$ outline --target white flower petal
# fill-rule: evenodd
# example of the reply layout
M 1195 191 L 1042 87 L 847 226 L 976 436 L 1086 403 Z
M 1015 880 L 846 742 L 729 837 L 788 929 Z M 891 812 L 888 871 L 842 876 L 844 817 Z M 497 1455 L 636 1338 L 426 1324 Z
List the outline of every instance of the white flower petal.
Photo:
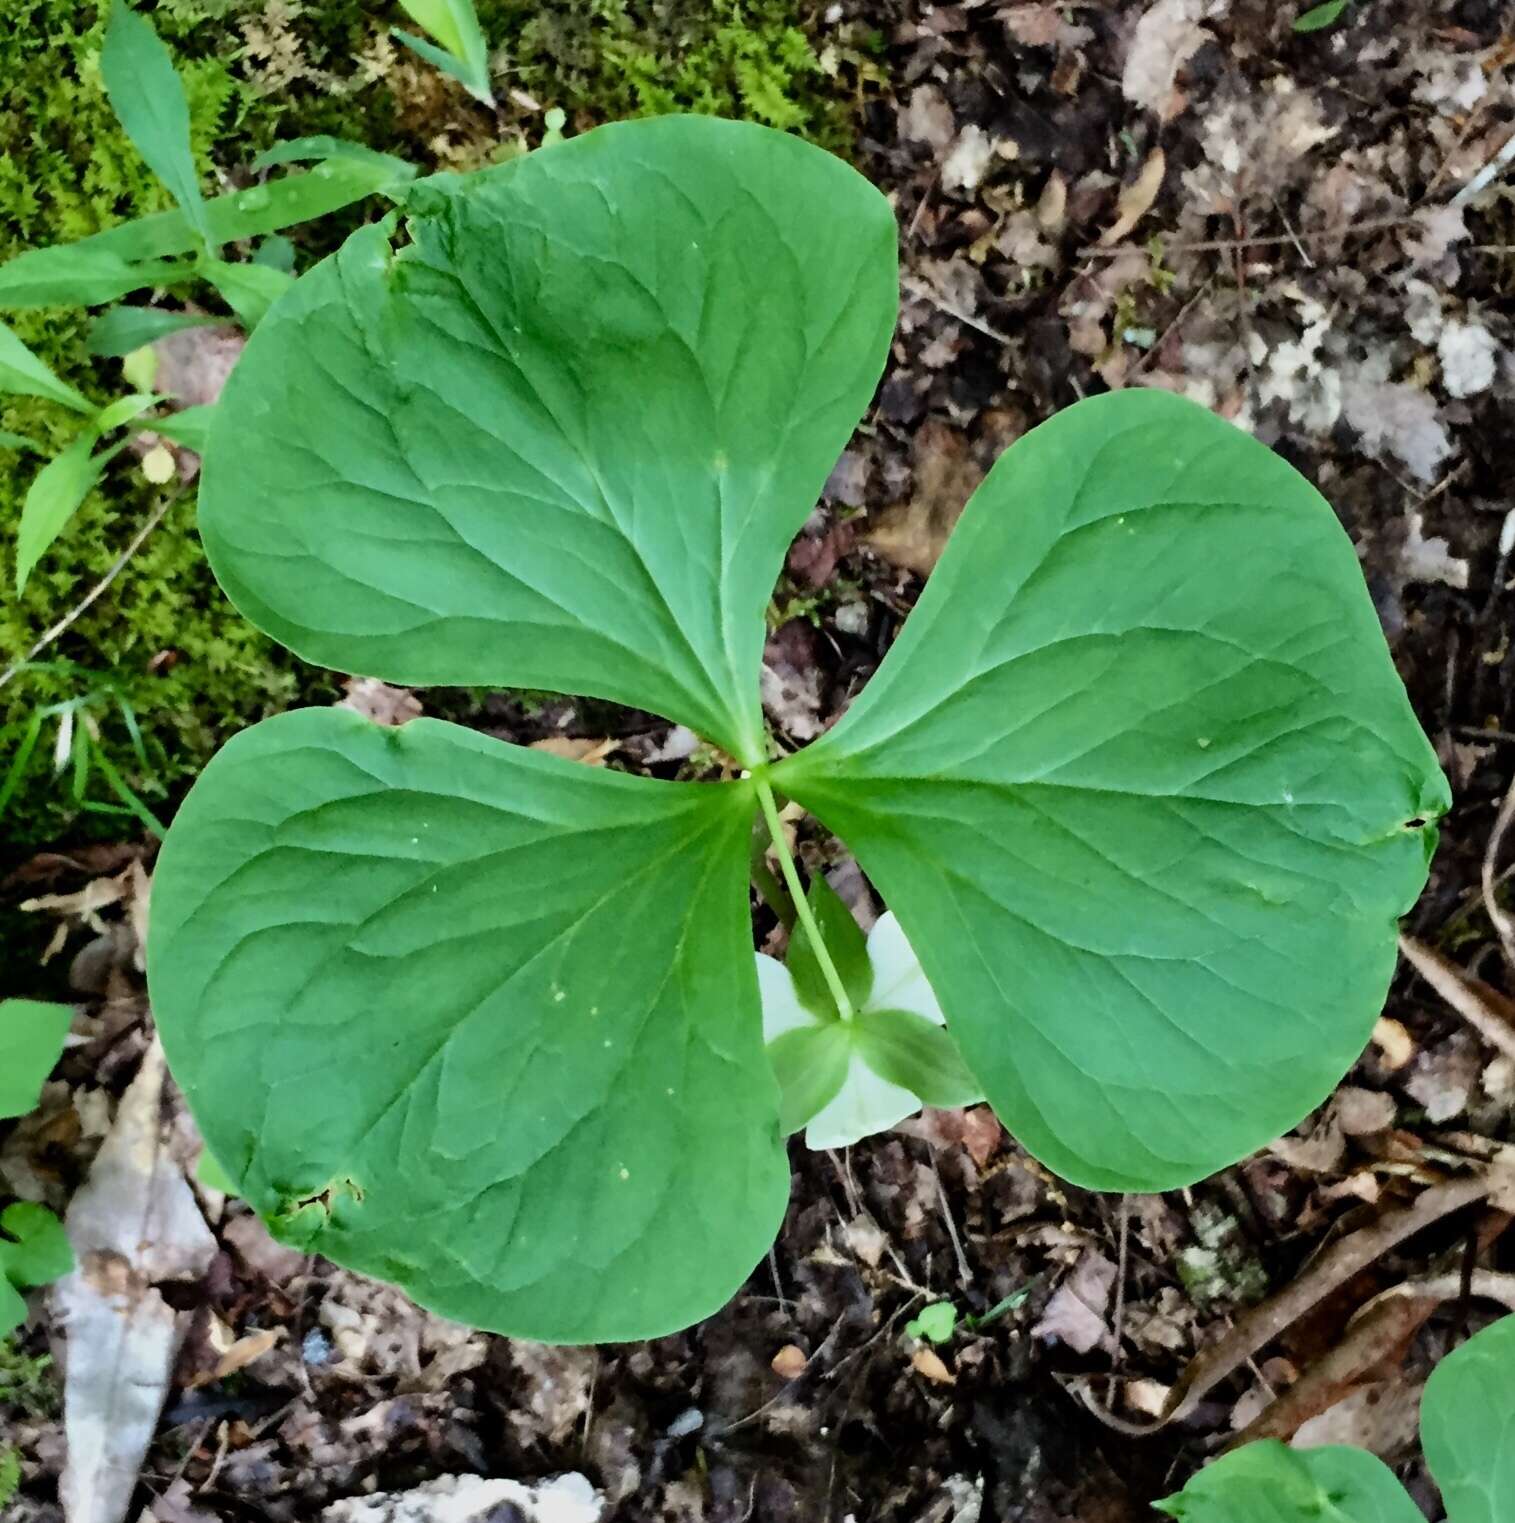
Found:
M 805 1134 L 806 1145 L 813 1150 L 846 1146 L 884 1131 L 923 1107 L 921 1100 L 906 1089 L 883 1079 L 854 1054 L 840 1092 L 808 1124 Z
M 886 910 L 867 937 L 867 951 L 874 975 L 873 989 L 866 1004 L 868 1008 L 878 1010 L 891 1009 L 904 1010 L 918 1015 L 938 1025 L 946 1024 L 938 1002 L 894 914 Z
M 756 961 L 763 1020 L 763 1036 L 766 1044 L 789 1031 L 821 1024 L 818 1018 L 800 1003 L 791 974 L 783 964 L 766 954 L 756 953 Z

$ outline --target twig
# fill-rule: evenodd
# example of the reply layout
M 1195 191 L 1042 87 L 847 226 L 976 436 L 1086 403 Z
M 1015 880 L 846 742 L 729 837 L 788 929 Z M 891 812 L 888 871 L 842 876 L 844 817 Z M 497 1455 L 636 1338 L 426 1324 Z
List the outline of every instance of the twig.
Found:
M 974 1276 L 961 1243 L 936 1160 L 934 1151 L 929 1155 L 935 1181 L 938 1199 L 957 1262 L 960 1284 L 966 1289 L 974 1283 Z
M 1487 842 L 1481 865 L 1480 885 L 1485 910 L 1499 937 L 1507 966 L 1515 969 L 1515 923 L 1498 903 L 1496 892 L 1496 867 L 1505 834 L 1515 814 L 1515 778 L 1511 783 L 1501 804 Z
M 1492 1045 L 1508 1056 L 1515 1057 L 1515 1002 L 1482 981 L 1472 977 L 1427 945 L 1403 933 L 1399 939 L 1400 950 L 1421 976 L 1442 998 L 1446 1003 Z
M 1155 341 L 1128 371 L 1128 378 L 1138 375 L 1153 361 L 1169 338 L 1175 333 L 1192 310 L 1210 291 L 1216 278 L 1211 274 L 1201 286 L 1183 305 L 1180 310 Z
M 166 514 L 183 496 L 182 487 L 164 499 L 102 578 L 69 613 L 48 629 L 30 649 L 0 675 L 1 690 L 45 649 L 71 627 L 111 585 Z
M 1068 1382 L 1092 1413 L 1109 1427 L 1134 1437 L 1153 1434 L 1188 1415 L 1209 1392 L 1327 1296 L 1403 1240 L 1457 1210 L 1485 1198 L 1498 1181 L 1488 1169 L 1429 1188 L 1412 1206 L 1385 1213 L 1375 1222 L 1343 1238 L 1318 1257 L 1308 1271 L 1276 1295 L 1243 1315 L 1229 1333 L 1199 1353 L 1171 1390 L 1161 1412 L 1153 1422 L 1141 1425 L 1115 1416 L 1095 1400 L 1086 1380 Z
M 1115 1310 L 1112 1321 L 1112 1349 L 1110 1381 L 1106 1404 L 1107 1410 L 1114 1402 L 1117 1378 L 1121 1364 L 1129 1261 L 1130 1216 L 1130 1194 L 1124 1192 L 1121 1197 Z
M 1512 133 L 1495 156 L 1448 203 L 1453 208 L 1462 207 L 1483 191 L 1515 156 L 1515 133 Z
M 962 311 L 937 293 L 925 282 L 917 278 L 907 277 L 904 282 L 904 288 L 912 295 L 928 303 L 944 313 L 987 337 L 1007 346 L 1014 342 L 1011 338 L 988 324 Z
M 1415 217 L 1401 217 L 1370 219 L 1314 230 L 1302 230 L 1288 234 L 1164 244 L 1164 256 L 1174 253 L 1225 252 L 1263 247 L 1276 247 L 1308 241 L 1393 229 L 1413 224 Z M 1081 257 L 1110 258 L 1133 252 L 1146 253 L 1145 246 L 1128 243 L 1104 248 L 1091 245 L 1079 251 Z

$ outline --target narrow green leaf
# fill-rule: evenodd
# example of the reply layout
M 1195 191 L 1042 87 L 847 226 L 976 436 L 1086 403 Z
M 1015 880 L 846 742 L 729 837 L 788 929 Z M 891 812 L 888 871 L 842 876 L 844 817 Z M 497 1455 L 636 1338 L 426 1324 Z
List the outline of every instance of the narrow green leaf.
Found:
M 194 264 L 173 259 L 197 248 L 202 241 L 181 210 L 141 218 L 71 244 L 28 251 L 0 266 L 0 310 L 70 305 L 97 305 L 148 287 L 172 284 L 194 275 Z M 391 183 L 389 172 L 363 162 L 333 161 L 315 169 L 213 199 L 204 206 L 214 244 L 247 240 L 319 217 L 385 190 Z
M 873 971 L 869 961 L 866 939 L 854 916 L 819 872 L 812 879 L 806 896 L 823 940 L 854 1008 L 864 1006 L 873 987 Z M 797 921 L 792 930 L 786 961 L 801 1002 L 812 1011 L 834 1019 L 837 1010 L 804 925 Z
M 756 805 L 751 784 L 680 785 L 584 767 L 424 718 L 392 730 L 327 709 L 283 714 L 239 735 L 212 761 L 183 803 L 157 865 L 148 958 L 154 1008 L 170 1061 L 212 1151 L 275 1230 L 353 1269 L 390 1279 L 442 1314 L 521 1337 L 589 1342 L 658 1336 L 720 1307 L 762 1257 L 783 1214 L 790 1175 L 777 1124 L 778 1094 L 762 1048 L 744 864 Z
M 982 1086 L 967 1068 L 946 1028 L 906 1010 L 861 1010 L 855 1020 L 854 1041 L 859 1055 L 877 1075 L 911 1092 L 928 1106 L 945 1108 L 965 1106 L 983 1100 Z
M 139 153 L 173 196 L 202 243 L 209 248 L 214 240 L 200 189 L 191 146 L 189 111 L 186 97 L 170 55 L 149 20 L 132 10 L 125 0 L 112 0 L 100 61 L 101 75 L 113 110 Z
M 43 447 L 33 440 L 25 436 L 10 431 L 0 430 L 0 448 L 25 453 L 32 453 L 39 454 L 44 453 Z
M 1014 444 L 974 495 L 917 606 L 878 672 L 833 731 L 773 769 L 773 784 L 843 835 L 910 935 L 965 1061 L 1016 1138 L 1063 1177 L 1092 1188 L 1158 1190 L 1194 1182 L 1279 1136 L 1322 1100 L 1365 1045 L 1395 963 L 1395 917 L 1415 900 L 1448 798 L 1446 784 L 1394 671 L 1352 547 L 1325 502 L 1281 459 L 1233 426 L 1166 392 L 1130 390 L 1076 404 Z
M 1424 1523 L 1423 1515 L 1382 1460 L 1361 1449 L 1338 1447 L 1295 1450 L 1275 1440 L 1247 1444 L 1204 1467 L 1181 1493 L 1154 1504 L 1157 1510 L 1188 1523 Z
M 434 38 L 442 51 L 432 47 L 399 28 L 392 29 L 392 35 L 435 66 L 457 79 L 484 104 L 494 105 L 490 84 L 487 45 L 479 25 L 472 0 L 400 0 L 402 9 Z
M 0 1273 L 15 1286 L 28 1287 L 48 1284 L 68 1274 L 74 1266 L 74 1256 L 63 1226 L 52 1212 L 42 1205 L 24 1201 L 11 1204 L 0 1215 Z
M 1325 0 L 1325 3 L 1319 4 L 1304 12 L 1293 22 L 1293 31 L 1305 33 L 1324 29 L 1337 22 L 1350 0 Z
M 102 357 L 122 357 L 172 334 L 193 328 L 220 325 L 222 320 L 214 317 L 150 307 L 122 305 L 111 308 L 93 319 L 87 338 L 88 353 Z
M 1515 1503 L 1515 1385 L 1515 1316 L 1506 1316 L 1476 1334 L 1437 1365 L 1426 1385 L 1421 1412 L 1422 1445 L 1431 1471 L 1440 1489 L 1450 1523 L 1509 1523 Z
M 178 444 L 203 455 L 207 447 L 209 431 L 217 410 L 214 403 L 184 409 L 150 420 L 148 427 Z
M 58 1061 L 74 1013 L 70 1006 L 23 999 L 0 1000 L 0 1119 L 25 1115 L 35 1108 L 41 1087 Z
M 846 1079 L 852 1055 L 851 1036 L 842 1022 L 830 1021 L 823 1024 L 808 1025 L 789 1030 L 768 1044 L 766 1052 L 780 1091 L 780 1131 L 787 1136 L 802 1129 L 836 1099 Z
M 245 329 L 250 333 L 261 323 L 274 303 L 293 286 L 295 278 L 277 269 L 253 263 L 234 264 L 208 258 L 201 263 L 200 272 L 214 287 L 232 309 Z
M 37 562 L 65 527 L 98 480 L 101 472 L 92 453 L 98 437 L 93 428 L 84 432 L 39 471 L 27 492 L 17 533 L 15 587 L 19 596 Z
M 396 182 L 401 183 L 414 179 L 418 168 L 403 158 L 375 150 L 364 145 L 327 135 L 316 135 L 277 143 L 256 157 L 251 167 L 256 174 L 273 167 L 292 163 L 342 161 L 355 162 L 386 174 Z
M 132 421 L 161 399 L 152 393 L 140 392 L 119 398 L 99 410 L 93 420 L 93 427 L 98 437 Z
M 200 499 L 200 525 L 216 576 L 246 617 L 310 660 L 406 683 L 506 684 L 599 696 L 673 717 L 753 766 L 766 756 L 757 686 L 765 609 L 783 556 L 872 392 L 887 349 L 897 293 L 895 219 L 886 201 L 847 165 L 791 137 L 745 123 L 670 117 L 611 125 L 488 171 L 421 182 L 407 196 L 409 244 L 396 255 L 383 228 L 367 227 L 299 281 L 252 338 L 221 398 L 227 424 L 212 437 Z
M 0 322 L 0 393 L 40 397 L 84 414 L 94 414 L 94 405 L 76 389 L 61 380 L 4 324 Z

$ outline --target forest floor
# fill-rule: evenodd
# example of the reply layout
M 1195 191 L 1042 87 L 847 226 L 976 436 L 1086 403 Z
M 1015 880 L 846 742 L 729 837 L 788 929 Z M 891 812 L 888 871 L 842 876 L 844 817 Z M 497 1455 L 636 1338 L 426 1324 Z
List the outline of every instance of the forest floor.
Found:
M 903 315 L 879 396 L 792 551 L 774 600 L 764 699 L 775 730 L 798 745 L 825 730 L 868 678 L 907 614 L 963 503 L 999 452 L 1034 424 L 1089 392 L 1137 384 L 1177 389 L 1245 424 L 1316 483 L 1351 533 L 1398 667 L 1455 790 L 1427 891 L 1405 925 L 1441 990 L 1403 962 L 1371 1046 L 1333 1099 L 1288 1138 L 1198 1186 L 1163 1196 L 1100 1196 L 1062 1185 L 1020 1150 L 985 1110 L 931 1113 L 837 1155 L 793 1148 L 793 1203 L 772 1255 L 726 1310 L 684 1334 L 638 1345 L 559 1350 L 467 1332 L 418 1311 L 396 1293 L 275 1245 L 238 1203 L 200 1191 L 215 1257 L 167 1294 L 188 1331 L 129 1512 L 165 1523 L 313 1520 L 340 1500 L 465 1473 L 530 1480 L 579 1471 L 604 1497 L 606 1519 L 793 1523 L 1134 1523 L 1226 1444 L 1261 1434 L 1363 1444 L 1390 1460 L 1432 1520 L 1441 1512 L 1416 1450 L 1416 1398 L 1433 1362 L 1493 1305 L 1462 1293 L 1472 1268 L 1515 1271 L 1510 1205 L 1456 1192 L 1459 1164 L 1511 1139 L 1515 1105 L 1514 947 L 1502 939 L 1505 803 L 1515 789 L 1515 531 L 1515 171 L 1458 200 L 1515 134 L 1515 29 L 1499 0 L 1354 0 L 1327 30 L 1294 32 L 1295 8 L 1263 0 L 1074 4 L 847 0 L 803 19 L 821 57 L 829 28 L 872 28 L 881 42 L 856 90 L 854 162 L 894 200 L 902 233 Z M 80 1004 L 76 1037 L 38 1112 L 0 1134 L 0 1191 L 65 1207 L 113 1124 L 151 1041 L 138 942 L 151 843 L 64 839 L 19 857 L 0 891 L 11 906 L 28 899 Z M 4 1523 L 51 1521 L 65 1446 L 60 1377 L 67 1355 L 42 1293 L 30 1328 L 0 1356 L 0 1437 L 22 1457 L 22 1487 Z M 604 706 L 501 694 L 479 701 L 472 723 L 637 770 L 668 749 L 668 726 Z M 800 852 L 867 919 L 880 908 L 851 860 L 806 822 Z M 958 1330 L 941 1345 L 909 1336 L 904 1327 L 930 1302 L 954 1304 Z M 454 712 L 430 693 L 387 694 L 407 711 Z M 193 1150 L 170 1093 L 168 1158 Z M 36 993 L 30 969 L 12 968 L 5 993 Z

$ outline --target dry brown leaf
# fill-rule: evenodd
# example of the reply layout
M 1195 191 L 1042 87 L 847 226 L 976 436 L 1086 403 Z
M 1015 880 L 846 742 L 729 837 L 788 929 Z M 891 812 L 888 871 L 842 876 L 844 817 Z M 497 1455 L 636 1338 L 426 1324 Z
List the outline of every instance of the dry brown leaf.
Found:
M 933 1383 L 950 1385 L 955 1384 L 955 1377 L 938 1354 L 928 1347 L 920 1346 L 913 1352 L 911 1360 L 912 1368 L 919 1374 Z
M 798 1378 L 808 1366 L 808 1355 L 797 1344 L 786 1344 L 776 1352 L 771 1361 L 771 1367 L 776 1374 L 786 1381 Z
M 423 711 L 421 701 L 411 690 L 368 677 L 349 677 L 344 684 L 345 697 L 335 705 L 358 713 L 377 724 L 388 727 L 398 726 L 420 716 Z
M 1154 148 L 1147 157 L 1136 179 L 1122 189 L 1117 200 L 1117 220 L 1099 239 L 1100 246 L 1107 247 L 1119 242 L 1129 234 L 1154 203 L 1164 180 L 1166 168 L 1165 156 L 1161 148 Z
M 1404 1067 L 1413 1058 L 1415 1049 L 1414 1042 L 1407 1029 L 1401 1022 L 1388 1017 L 1380 1017 L 1376 1023 L 1370 1039 L 1379 1050 L 1382 1062 L 1387 1069 L 1395 1071 Z
M 983 472 L 971 455 L 965 435 L 940 420 L 930 417 L 917 429 L 913 443 L 915 487 L 911 500 L 885 508 L 864 538 L 867 545 L 895 565 L 925 577 L 934 567 L 967 500 L 982 480 Z
M 936 1147 L 964 1146 L 979 1167 L 986 1165 L 997 1150 L 1004 1134 L 1001 1123 L 987 1105 L 963 1108 L 939 1109 L 927 1107 L 916 1117 L 898 1124 L 894 1130 L 923 1139 Z
M 1122 91 L 1126 99 L 1140 107 L 1155 112 L 1165 123 L 1180 114 L 1188 102 L 1177 86 L 1178 73 L 1190 57 L 1213 35 L 1199 21 L 1224 14 L 1229 7 L 1229 0 L 1157 0 L 1138 20 L 1122 74 Z
M 65 1223 L 79 1266 L 53 1288 L 53 1303 L 66 1334 L 65 1425 L 68 1453 L 59 1491 L 70 1523 L 119 1523 L 124 1518 L 167 1391 L 183 1323 L 156 1288 L 156 1282 L 196 1279 L 206 1271 L 217 1250 L 179 1163 L 170 1153 L 164 1115 L 166 1069 L 161 1047 L 155 1039 L 119 1107 L 116 1122 L 68 1210 Z
M 607 758 L 617 750 L 620 742 L 614 738 L 597 739 L 568 737 L 548 737 L 531 743 L 530 748 L 568 760 L 592 766 L 602 766 Z
M 1040 1319 L 1032 1329 L 1032 1336 L 1050 1340 L 1055 1339 L 1080 1354 L 1088 1353 L 1097 1347 L 1110 1345 L 1112 1335 L 1105 1319 L 1117 1276 L 1116 1265 L 1097 1250 L 1089 1249 L 1082 1253 L 1072 1273 L 1051 1297 Z

